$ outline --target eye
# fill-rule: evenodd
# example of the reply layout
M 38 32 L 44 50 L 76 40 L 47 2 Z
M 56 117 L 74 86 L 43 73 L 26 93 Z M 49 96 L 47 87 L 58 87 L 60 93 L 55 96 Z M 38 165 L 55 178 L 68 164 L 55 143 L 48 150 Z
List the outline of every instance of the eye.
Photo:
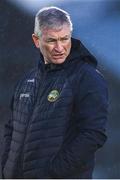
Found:
M 67 41 L 71 38 L 69 37 L 64 37 L 60 39 L 62 40 L 60 41 L 65 42 Z
M 46 40 L 46 42 L 51 43 L 52 43 L 56 42 L 56 39 L 50 38 Z

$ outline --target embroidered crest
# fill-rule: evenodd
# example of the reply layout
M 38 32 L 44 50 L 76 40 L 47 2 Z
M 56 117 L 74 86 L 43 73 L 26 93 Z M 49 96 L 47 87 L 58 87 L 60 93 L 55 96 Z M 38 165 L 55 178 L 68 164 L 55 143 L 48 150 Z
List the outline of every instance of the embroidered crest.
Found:
M 48 97 L 48 101 L 53 102 L 57 100 L 59 96 L 59 94 L 58 90 L 53 90 L 49 93 Z

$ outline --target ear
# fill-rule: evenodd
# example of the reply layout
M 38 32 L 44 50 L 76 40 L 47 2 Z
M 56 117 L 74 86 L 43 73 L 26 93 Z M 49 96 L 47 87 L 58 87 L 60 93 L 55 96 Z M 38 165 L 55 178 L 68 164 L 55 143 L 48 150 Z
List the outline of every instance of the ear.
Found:
M 34 43 L 36 47 L 36 48 L 40 48 L 39 44 L 40 42 L 39 41 L 39 37 L 34 34 L 32 34 L 32 38 Z

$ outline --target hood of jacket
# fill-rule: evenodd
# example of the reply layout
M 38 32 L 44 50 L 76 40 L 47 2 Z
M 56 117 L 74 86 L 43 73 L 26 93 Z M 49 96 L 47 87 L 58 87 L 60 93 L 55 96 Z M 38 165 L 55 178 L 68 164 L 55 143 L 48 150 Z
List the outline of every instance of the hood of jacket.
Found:
M 72 38 L 72 45 L 70 55 L 69 54 L 68 58 L 73 59 L 79 58 L 84 61 L 96 67 L 97 65 L 97 61 L 95 57 L 91 54 L 87 48 L 83 45 L 81 41 L 76 39 Z

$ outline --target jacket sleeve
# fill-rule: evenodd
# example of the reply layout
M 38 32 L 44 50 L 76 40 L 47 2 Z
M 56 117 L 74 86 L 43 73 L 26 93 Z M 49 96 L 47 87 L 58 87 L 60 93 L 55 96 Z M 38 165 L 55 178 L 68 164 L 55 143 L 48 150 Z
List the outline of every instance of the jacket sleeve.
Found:
M 11 141 L 13 128 L 12 116 L 11 114 L 11 118 L 5 123 L 4 130 L 3 145 L 2 153 L 1 162 L 2 172 L 2 176 L 5 176 L 3 174 L 3 170 L 8 157 L 8 155 L 10 148 Z M 13 103 L 13 99 L 11 102 L 11 108 L 12 110 Z
M 49 167 L 49 172 L 51 173 L 52 177 L 59 178 L 63 178 L 66 176 L 72 177 L 70 176 L 75 173 L 79 168 L 79 171 L 83 169 L 90 160 L 93 159 L 96 150 L 102 146 L 106 140 L 105 130 L 106 126 L 107 117 L 108 97 L 107 86 L 105 81 L 101 75 L 95 70 L 91 68 L 83 75 L 83 76 L 79 82 L 77 91 L 76 96 L 75 105 L 76 123 L 78 132 L 76 136 L 73 140 L 73 141 L 66 145 L 62 147 L 55 157 L 51 160 Z

